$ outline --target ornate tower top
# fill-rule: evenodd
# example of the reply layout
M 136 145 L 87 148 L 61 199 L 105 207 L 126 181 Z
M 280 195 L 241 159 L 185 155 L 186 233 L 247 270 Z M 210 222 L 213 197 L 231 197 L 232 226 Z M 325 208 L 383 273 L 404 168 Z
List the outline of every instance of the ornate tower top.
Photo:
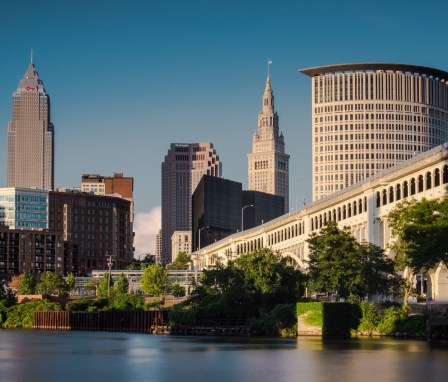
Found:
M 38 73 L 35 68 L 35 66 L 31 58 L 31 61 L 24 75 L 20 81 L 18 87 L 17 92 L 37 92 L 45 94 L 45 90 L 42 82 L 39 77 Z

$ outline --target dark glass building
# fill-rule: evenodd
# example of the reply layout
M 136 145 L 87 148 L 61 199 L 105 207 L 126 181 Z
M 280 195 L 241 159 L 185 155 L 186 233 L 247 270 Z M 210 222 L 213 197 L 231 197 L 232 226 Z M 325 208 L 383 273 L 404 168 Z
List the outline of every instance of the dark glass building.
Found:
M 192 197 L 192 251 L 204 247 L 239 231 L 255 227 L 284 214 L 285 205 L 284 197 L 257 191 L 243 191 L 241 183 L 221 178 L 204 175 L 198 185 Z
M 240 230 L 241 220 L 242 184 L 238 182 L 212 176 L 204 175 L 195 190 L 192 197 L 192 251 L 222 239 Z
M 242 209 L 246 206 L 253 206 L 244 209 L 244 216 L 243 221 L 244 225 L 243 229 L 246 230 L 260 225 L 278 217 L 285 213 L 285 204 L 284 197 L 257 191 L 242 191 Z

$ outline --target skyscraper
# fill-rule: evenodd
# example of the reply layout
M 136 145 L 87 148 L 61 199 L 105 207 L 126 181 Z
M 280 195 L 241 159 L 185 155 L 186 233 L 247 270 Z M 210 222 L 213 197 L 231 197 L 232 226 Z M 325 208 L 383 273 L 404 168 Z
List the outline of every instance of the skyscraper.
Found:
M 222 165 L 212 143 L 177 144 L 173 142 L 162 164 L 162 248 L 161 261 L 165 264 L 173 261 L 173 257 L 171 245 L 171 240 L 172 236 L 175 231 L 187 231 L 191 232 L 191 198 L 193 192 L 204 174 L 220 177 L 222 176 Z
M 336 191 L 340 190 L 443 143 L 448 141 L 448 73 L 437 69 L 413 65 L 382 63 L 360 63 L 325 66 L 299 70 L 312 78 L 312 137 L 313 200 L 319 199 Z
M 43 83 L 40 79 L 32 61 L 20 82 L 17 91 L 13 94 L 12 117 L 8 127 L 8 178 L 7 183 L 8 187 L 36 188 L 50 190 L 54 189 L 54 128 L 50 118 L 50 99 L 44 88 Z
M 269 76 L 268 74 L 265 90 L 263 96 L 263 107 L 258 117 L 258 131 L 253 135 L 252 152 L 248 154 L 248 190 L 259 191 L 284 197 L 285 205 L 285 212 L 289 211 L 289 155 L 285 153 L 285 142 L 283 134 L 279 132 L 279 118 L 274 106 L 274 97 Z

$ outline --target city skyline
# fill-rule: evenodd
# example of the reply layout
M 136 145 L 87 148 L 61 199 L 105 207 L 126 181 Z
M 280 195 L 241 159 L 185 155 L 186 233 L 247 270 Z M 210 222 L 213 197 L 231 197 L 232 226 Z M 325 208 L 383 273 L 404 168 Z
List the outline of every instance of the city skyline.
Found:
M 24 10 L 31 1 L 4 2 L 0 7 L 0 49 L 3 58 L 0 62 L 0 187 L 6 187 L 7 125 L 11 118 L 11 96 L 30 61 L 30 50 L 34 48 L 34 62 L 52 99 L 52 120 L 57 128 L 55 140 L 55 187 L 72 187 L 78 185 L 81 174 L 122 172 L 135 178 L 136 246 L 138 255 L 146 248 L 153 254 L 156 250 L 146 244 L 159 230 L 154 224 L 160 217 L 160 164 L 171 142 L 213 142 L 223 164 L 223 177 L 247 184 L 247 155 L 251 146 L 251 138 L 257 127 L 257 114 L 260 110 L 259 99 L 267 72 L 267 60 L 272 59 L 271 75 L 278 101 L 276 107 L 281 117 L 280 128 L 286 136 L 286 151 L 290 156 L 290 208 L 301 207 L 304 198 L 311 202 L 311 86 L 308 78 L 296 70 L 323 65 L 364 62 L 393 62 L 427 66 L 447 71 L 448 53 L 444 51 L 444 12 L 448 7 L 443 1 L 434 2 L 430 20 L 423 19 L 417 2 L 378 2 L 375 8 L 355 1 L 323 2 L 317 11 L 314 5 L 282 0 L 274 5 L 269 2 L 226 2 L 210 5 L 206 2 L 187 3 L 174 1 L 154 5 L 139 1 L 122 2 L 114 1 L 77 2 L 71 5 L 49 0 L 33 8 L 33 20 L 39 20 L 38 26 L 28 21 Z

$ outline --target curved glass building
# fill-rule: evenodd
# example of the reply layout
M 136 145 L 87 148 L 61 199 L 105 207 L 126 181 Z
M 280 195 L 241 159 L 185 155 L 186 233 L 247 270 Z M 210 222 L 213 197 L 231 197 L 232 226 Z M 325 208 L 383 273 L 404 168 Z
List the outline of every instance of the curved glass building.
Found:
M 448 141 L 448 72 L 421 66 L 386 63 L 357 63 L 316 67 L 300 70 L 300 72 L 312 78 L 313 200 L 316 200 L 364 179 L 422 152 Z

